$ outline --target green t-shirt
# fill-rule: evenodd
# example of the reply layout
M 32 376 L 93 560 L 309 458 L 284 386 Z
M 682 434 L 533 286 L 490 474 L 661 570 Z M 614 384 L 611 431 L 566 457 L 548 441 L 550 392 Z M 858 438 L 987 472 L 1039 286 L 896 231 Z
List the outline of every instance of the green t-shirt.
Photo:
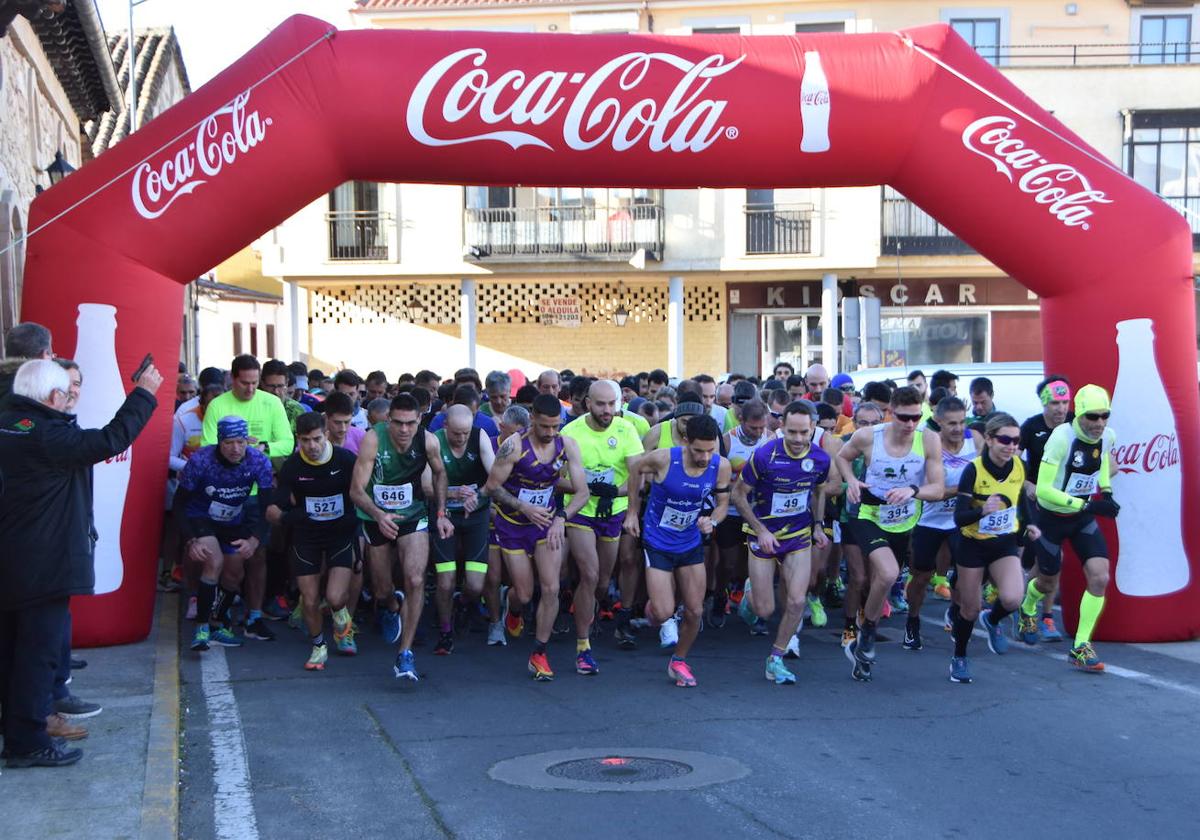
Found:
M 650 424 L 646 418 L 635 412 L 630 411 L 627 406 L 623 408 L 621 417 L 632 424 L 641 439 L 649 432 Z
M 579 447 L 587 482 L 601 481 L 619 486 L 627 481 L 629 474 L 626 459 L 641 454 L 643 450 L 641 440 L 634 426 L 623 417 L 614 417 L 607 429 L 595 431 L 585 417 L 568 424 L 560 433 L 575 440 Z M 628 497 L 621 496 L 612 500 L 614 515 L 625 512 L 628 506 Z M 599 498 L 592 497 L 579 513 L 584 516 L 595 516 Z M 570 504 L 570 494 L 565 503 Z

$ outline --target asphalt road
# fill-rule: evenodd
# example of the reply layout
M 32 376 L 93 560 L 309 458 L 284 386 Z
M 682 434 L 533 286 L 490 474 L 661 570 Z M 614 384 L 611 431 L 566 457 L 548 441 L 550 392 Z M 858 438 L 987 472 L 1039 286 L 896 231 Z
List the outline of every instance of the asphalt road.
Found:
M 395 838 L 627 837 L 1011 837 L 1024 834 L 1063 837 L 1194 837 L 1193 801 L 1200 790 L 1200 663 L 1160 648 L 1099 644 L 1111 672 L 1101 676 L 1072 671 L 1065 661 L 1065 643 L 994 656 L 978 636 L 972 643 L 973 685 L 955 685 L 946 680 L 951 639 L 940 628 L 941 602 L 926 604 L 925 651 L 900 649 L 901 621 L 887 622 L 872 684 L 854 683 L 833 627 L 804 629 L 797 686 L 779 687 L 764 680 L 762 665 L 769 645 L 733 617 L 723 630 L 705 630 L 689 659 L 700 686 L 678 689 L 665 676 L 667 656 L 646 630 L 638 651 L 617 651 L 608 626 L 593 643 L 602 673 L 591 678 L 574 674 L 572 633 L 550 643 L 556 681 L 534 684 L 524 671 L 532 637 L 489 649 L 482 634 L 463 635 L 449 658 L 432 656 L 433 633 L 416 652 L 421 683 L 400 683 L 391 676 L 392 650 L 373 632 L 365 634 L 356 659 L 332 658 L 323 673 L 306 673 L 307 639 L 278 622 L 279 641 L 202 654 L 182 652 L 183 754 L 180 837 L 282 838 L 340 836 Z M 506 784 L 488 776 L 493 765 L 519 755 L 591 747 L 602 755 L 631 756 L 641 749 L 690 750 L 736 760 L 749 774 L 694 790 L 597 792 L 543 790 Z

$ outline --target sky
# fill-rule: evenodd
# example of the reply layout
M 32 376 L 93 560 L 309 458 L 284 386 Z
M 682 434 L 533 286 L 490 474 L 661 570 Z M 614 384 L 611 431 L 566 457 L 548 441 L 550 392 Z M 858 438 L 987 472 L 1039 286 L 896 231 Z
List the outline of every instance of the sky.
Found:
M 154 26 L 174 26 L 181 48 L 191 87 L 194 91 L 241 56 L 286 18 L 294 14 L 307 14 L 324 20 L 339 28 L 350 28 L 348 9 L 353 5 L 352 0 L 142 0 L 134 9 L 134 25 L 137 29 Z M 106 32 L 111 35 L 128 29 L 129 0 L 96 0 Z

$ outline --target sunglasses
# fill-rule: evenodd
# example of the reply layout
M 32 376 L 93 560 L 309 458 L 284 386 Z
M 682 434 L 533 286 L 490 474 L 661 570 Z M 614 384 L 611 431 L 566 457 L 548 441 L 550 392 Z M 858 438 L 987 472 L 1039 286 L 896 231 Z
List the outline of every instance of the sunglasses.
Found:
M 852 384 L 847 384 L 840 386 L 840 390 L 845 393 L 852 394 L 855 390 L 855 386 Z
M 1110 416 L 1110 412 L 1088 412 L 1083 415 L 1084 418 L 1092 422 L 1104 421 L 1108 420 Z
M 1020 440 L 1019 436 L 1013 436 L 998 434 L 991 435 L 992 439 L 1003 445 L 1010 446 L 1014 446 L 1019 445 Z
M 780 419 L 784 416 L 782 412 L 770 411 L 770 416 L 776 419 Z
M 894 413 L 893 415 L 894 419 L 901 422 L 918 423 L 921 419 L 921 414 L 908 414 Z

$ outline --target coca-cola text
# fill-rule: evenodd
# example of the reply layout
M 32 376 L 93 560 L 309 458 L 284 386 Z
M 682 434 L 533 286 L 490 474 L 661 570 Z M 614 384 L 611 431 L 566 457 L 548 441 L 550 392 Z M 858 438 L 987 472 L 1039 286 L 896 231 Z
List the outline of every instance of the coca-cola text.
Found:
M 1179 449 L 1175 434 L 1156 434 L 1146 442 L 1137 442 L 1116 446 L 1111 453 L 1113 462 L 1120 473 L 1130 473 L 1139 472 L 1148 473 L 1179 466 Z

